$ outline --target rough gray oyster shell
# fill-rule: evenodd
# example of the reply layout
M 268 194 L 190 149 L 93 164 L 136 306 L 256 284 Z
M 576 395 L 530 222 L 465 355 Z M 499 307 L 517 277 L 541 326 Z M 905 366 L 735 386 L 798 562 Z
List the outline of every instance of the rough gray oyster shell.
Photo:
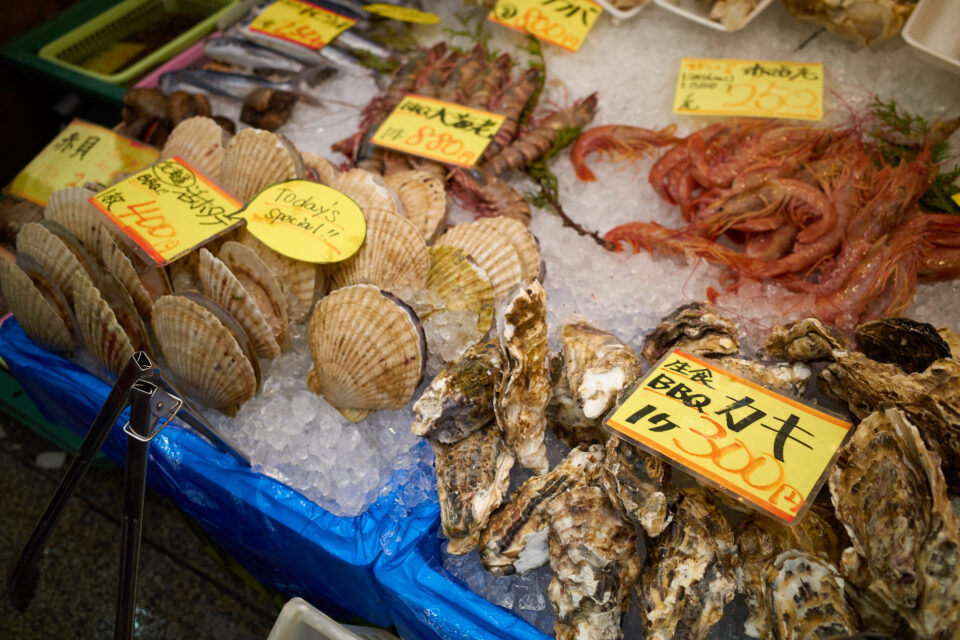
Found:
M 581 486 L 564 492 L 552 500 L 546 508 L 549 525 L 549 547 L 550 565 L 554 574 L 548 589 L 548 595 L 557 617 L 554 629 L 557 640 L 618 640 L 623 637 L 621 622 L 629 603 L 629 597 L 640 570 L 635 529 L 623 522 L 608 500 L 603 490 L 595 486 Z
M 858 349 L 870 358 L 877 361 L 899 365 L 906 372 L 921 372 L 938 359 L 951 357 L 949 346 L 932 325 L 904 318 L 885 318 L 861 325 L 856 330 L 855 335 Z
M 740 347 L 736 325 L 733 321 L 721 315 L 708 303 L 695 302 L 681 306 L 664 318 L 661 322 L 645 339 L 641 354 L 648 363 L 653 364 L 672 348 L 679 348 L 693 355 L 712 356 L 736 354 Z
M 703 488 L 682 489 L 675 519 L 663 533 L 649 544 L 647 564 L 638 583 L 638 593 L 646 640 L 704 640 L 711 629 L 722 616 L 724 608 L 735 596 L 738 556 L 732 533 L 723 514 L 711 501 Z
M 801 362 L 768 364 L 757 361 L 740 358 L 733 356 L 725 356 L 714 359 L 718 365 L 742 377 L 778 392 L 791 394 L 799 396 L 804 393 L 811 376 L 811 371 L 809 367 Z
M 671 468 L 658 457 L 647 454 L 630 442 L 617 436 L 613 436 L 607 441 L 603 465 L 600 472 L 600 482 L 613 505 L 625 520 L 643 528 L 649 537 L 659 536 L 671 522 L 679 495 L 671 480 Z
M 936 330 L 937 332 L 946 343 L 950 351 L 950 356 L 952 359 L 960 361 L 960 336 L 947 327 L 941 327 Z
M 499 347 L 492 342 L 471 346 L 459 360 L 441 370 L 414 405 L 416 420 L 412 426 L 413 433 L 444 443 L 456 442 L 478 429 L 494 421 L 493 399 L 495 386 L 500 377 L 501 357 Z
M 562 331 L 562 342 L 568 381 L 571 396 L 580 408 L 587 419 L 600 418 L 612 408 L 622 390 L 628 386 L 640 375 L 642 363 L 631 347 L 616 337 L 585 322 L 577 322 L 564 325 Z
M 842 553 L 841 568 L 846 578 L 860 582 L 856 586 L 867 590 L 904 619 L 918 636 L 926 638 L 951 633 L 960 611 L 960 535 L 947 495 L 946 486 L 937 456 L 926 448 L 917 429 L 895 408 L 870 415 L 858 425 L 852 437 L 841 451 L 836 465 L 829 478 L 830 493 L 838 519 L 844 524 L 853 545 Z
M 844 581 L 836 567 L 828 560 L 805 551 L 791 549 L 779 554 L 766 571 L 767 583 L 766 603 L 772 625 L 772 633 L 769 637 L 778 640 L 796 640 L 838 638 L 858 632 L 858 617 L 844 596 Z
M 568 382 L 564 371 L 553 388 L 551 398 L 546 410 L 547 424 L 560 440 L 571 447 L 594 444 L 602 444 L 607 440 L 608 434 L 603 428 L 603 421 L 602 417 L 590 419 L 585 416 L 582 410 L 571 396 Z
M 763 351 L 765 355 L 782 359 L 803 361 L 822 360 L 831 359 L 832 350 L 846 349 L 846 339 L 840 334 L 828 329 L 816 318 L 807 318 L 799 321 L 775 327 L 768 336 Z
M 547 523 L 545 507 L 553 499 L 564 492 L 595 480 L 603 460 L 603 449 L 598 445 L 573 449 L 554 469 L 547 473 L 530 478 L 519 487 L 505 504 L 492 516 L 480 535 L 479 546 L 481 562 L 494 575 L 522 574 L 547 563 Z
M 503 358 L 503 374 L 495 391 L 494 404 L 496 418 L 505 440 L 522 466 L 543 473 L 547 471 L 548 465 L 543 437 L 546 424 L 545 412 L 552 393 L 550 381 L 545 292 L 541 284 L 535 281 L 523 289 L 517 289 L 503 301 L 497 311 L 497 326 Z
M 500 505 L 509 485 L 509 475 L 515 459 L 506 448 L 498 430 L 491 425 L 451 445 L 432 442 L 436 458 L 436 467 L 442 528 L 449 541 L 448 551 L 453 554 L 467 554 L 477 543 L 481 530 L 487 523 L 491 513 Z

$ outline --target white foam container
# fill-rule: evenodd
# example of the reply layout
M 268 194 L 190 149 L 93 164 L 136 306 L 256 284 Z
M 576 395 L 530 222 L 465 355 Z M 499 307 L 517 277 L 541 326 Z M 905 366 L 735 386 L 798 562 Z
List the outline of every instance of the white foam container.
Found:
M 399 640 L 396 636 L 382 629 L 340 624 L 302 599 L 295 597 L 287 602 L 282 609 L 269 635 L 267 640 Z
M 902 31 L 902 37 L 914 50 L 916 54 L 935 65 L 960 75 L 960 0 L 919 0 Z
M 653 0 L 656 5 L 712 29 L 731 33 L 743 29 L 774 1 L 772 0 L 759 0 L 755 8 L 737 28 L 729 30 L 720 23 L 711 19 L 709 3 L 699 0 Z
M 650 0 L 646 0 L 637 6 L 626 10 L 617 8 L 607 0 L 593 0 L 598 4 L 603 7 L 604 12 L 608 13 L 615 18 L 620 19 L 625 19 L 633 17 L 643 9 L 650 4 Z

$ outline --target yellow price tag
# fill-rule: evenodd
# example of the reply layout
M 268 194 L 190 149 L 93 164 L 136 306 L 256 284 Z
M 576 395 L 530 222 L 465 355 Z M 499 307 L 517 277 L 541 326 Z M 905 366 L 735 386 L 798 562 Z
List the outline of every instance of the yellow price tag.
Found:
M 364 10 L 387 18 L 413 23 L 424 24 L 436 24 L 440 22 L 441 18 L 434 14 L 417 10 L 415 9 L 388 4 L 370 4 L 362 6 Z
M 952 198 L 956 203 L 959 207 L 960 205 L 960 193 L 959 193 L 952 195 Z
M 820 120 L 823 114 L 823 65 L 819 63 L 808 63 L 682 58 L 672 112 L 680 114 L 734 116 Z
M 518 31 L 530 34 L 539 39 L 573 52 L 577 51 L 603 10 L 601 6 L 592 0 L 498 0 L 488 19 L 499 24 Z
M 138 170 L 157 160 L 160 154 L 158 150 L 143 143 L 120 135 L 106 128 L 76 119 L 72 122 L 29 163 L 3 191 L 45 207 L 53 191 L 68 187 L 78 187 L 87 182 L 111 183 L 118 174 Z
M 290 180 L 270 186 L 259 193 L 247 204 L 242 215 L 247 220 L 247 230 L 272 249 L 291 258 L 312 263 L 333 263 L 347 259 L 361 247 L 365 239 L 366 222 L 360 207 L 346 195 L 325 185 L 305 180 Z
M 333 40 L 341 33 L 352 26 L 357 21 L 314 5 L 298 0 L 278 0 L 265 8 L 249 25 L 249 29 L 318 50 Z
M 733 492 L 758 508 L 789 522 L 800 516 L 815 496 L 850 429 L 851 424 L 730 373 L 710 362 L 674 349 L 638 383 L 635 390 L 610 416 L 605 424 L 646 449 L 667 459 L 709 482 Z
M 371 139 L 374 144 L 445 163 L 465 167 L 473 167 L 506 118 L 500 115 L 409 93 L 384 121 Z
M 209 240 L 242 224 L 240 213 L 242 204 L 236 200 L 178 156 L 174 156 L 96 194 L 89 200 L 119 228 L 151 259 L 159 266 L 165 265 Z

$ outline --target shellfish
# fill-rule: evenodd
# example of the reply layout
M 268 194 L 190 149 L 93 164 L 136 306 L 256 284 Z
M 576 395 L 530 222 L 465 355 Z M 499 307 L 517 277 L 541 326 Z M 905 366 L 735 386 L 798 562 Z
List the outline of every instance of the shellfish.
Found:
M 601 417 L 613 407 L 619 394 L 640 375 L 642 363 L 631 347 L 614 336 L 583 321 L 564 325 L 562 332 L 562 342 L 570 394 L 588 419 Z
M 180 121 L 172 130 L 163 147 L 160 159 L 166 160 L 175 156 L 179 156 L 207 177 L 218 183 L 222 178 L 221 171 L 225 156 L 225 149 L 230 137 L 216 121 L 211 118 L 203 116 L 195 116 Z
M 442 180 L 424 171 L 418 170 L 409 170 L 394 173 L 384 177 L 385 184 L 397 194 L 401 202 L 404 214 L 416 227 L 427 242 L 433 239 L 447 218 L 447 200 Z
M 75 346 L 73 331 L 74 326 L 69 307 L 65 298 L 39 266 L 22 268 L 6 259 L 0 259 L 0 287 L 11 311 L 26 334 L 37 343 L 47 349 L 60 352 L 72 350 Z
M 730 356 L 725 356 L 715 359 L 716 363 L 727 370 L 740 376 L 781 393 L 791 394 L 797 396 L 803 395 L 812 374 L 810 368 L 802 362 L 768 364 L 756 361 Z
M 130 295 L 137 310 L 141 317 L 148 320 L 152 315 L 153 300 L 171 291 L 171 285 L 164 271 L 147 264 L 138 258 L 135 254 L 124 251 L 122 246 L 116 242 L 106 227 L 101 227 L 98 244 L 100 251 L 100 260 L 107 271 L 114 274 Z
M 83 273 L 89 277 L 91 265 L 96 263 L 92 258 L 86 257 L 81 261 L 76 252 L 83 251 L 81 247 L 72 247 L 59 236 L 51 231 L 51 226 L 56 224 L 49 220 L 42 223 L 29 223 L 23 226 L 17 237 L 17 253 L 29 256 L 39 264 L 52 281 L 65 296 L 69 303 L 73 304 L 73 273 Z
M 695 355 L 712 356 L 736 354 L 740 347 L 735 323 L 717 312 L 710 304 L 698 302 L 694 302 L 681 306 L 669 314 L 645 339 L 641 354 L 648 363 L 652 364 L 674 347 Z
M 661 534 L 672 520 L 679 495 L 672 483 L 670 467 L 657 457 L 646 454 L 631 443 L 617 436 L 613 436 L 607 441 L 603 465 L 600 472 L 600 483 L 607 493 L 611 503 L 625 520 L 643 528 L 647 535 L 653 538 Z
M 316 265 L 296 260 L 282 255 L 274 251 L 261 242 L 243 227 L 237 232 L 236 241 L 254 251 L 265 264 L 278 283 L 287 301 L 287 311 L 289 319 L 296 322 L 303 320 L 312 310 L 314 297 L 319 284 L 320 275 Z
M 767 595 L 766 604 L 773 627 L 771 637 L 777 640 L 804 640 L 808 638 L 837 638 L 852 635 L 858 631 L 857 615 L 847 601 L 844 593 L 845 583 L 836 567 L 829 561 L 804 551 L 792 549 L 779 554 L 767 570 Z
M 807 318 L 802 320 L 785 325 L 776 326 L 767 337 L 763 350 L 766 355 L 784 359 L 804 361 L 832 359 L 832 351 L 846 349 L 846 340 L 843 335 L 826 328 L 817 318 Z
M 88 200 L 96 193 L 84 187 L 78 188 L 66 188 L 53 192 L 44 211 L 44 217 L 61 225 L 73 234 L 87 251 L 94 255 L 99 255 L 100 228 L 107 229 L 105 216 Z
M 343 193 L 353 200 L 360 208 L 369 221 L 369 216 L 374 213 L 387 214 L 403 217 L 403 208 L 399 197 L 385 185 L 382 177 L 378 175 L 362 169 L 351 169 L 335 176 L 330 184 L 332 188 Z M 413 228 L 422 241 L 418 227 L 414 225 Z
M 225 188 L 239 200 L 246 202 L 262 189 L 275 183 L 303 176 L 303 165 L 299 154 L 290 142 L 283 137 L 261 129 L 248 128 L 240 131 L 230 141 L 226 148 L 221 169 L 221 177 Z
M 923 371 L 936 360 L 952 357 L 949 346 L 932 325 L 911 320 L 907 318 L 885 318 L 858 326 L 855 333 L 858 349 L 870 358 L 876 361 L 895 364 L 908 373 Z
M 443 303 L 444 309 L 448 311 L 472 311 L 477 313 L 477 329 L 482 334 L 486 334 L 492 325 L 495 306 L 494 290 L 490 281 L 485 272 L 476 264 L 464 250 L 452 246 L 437 244 L 429 248 L 430 266 L 426 282 L 426 290 L 436 294 Z
M 460 248 L 467 252 L 483 270 L 489 278 L 493 287 L 496 300 L 501 301 L 512 288 L 522 283 L 523 273 L 519 255 L 511 241 L 501 232 L 491 227 L 480 225 L 475 222 L 456 225 L 447 231 L 437 240 L 436 244 L 448 245 Z

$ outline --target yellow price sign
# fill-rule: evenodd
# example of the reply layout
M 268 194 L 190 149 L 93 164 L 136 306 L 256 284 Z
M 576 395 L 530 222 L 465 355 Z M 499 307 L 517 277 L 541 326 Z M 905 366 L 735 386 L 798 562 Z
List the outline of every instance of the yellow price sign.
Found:
M 45 207 L 53 191 L 68 187 L 78 187 L 87 182 L 111 183 L 118 174 L 136 171 L 156 161 L 160 154 L 157 149 L 94 124 L 75 119 L 28 164 L 3 191 Z
M 603 10 L 601 6 L 592 0 L 498 0 L 488 19 L 503 26 L 532 35 L 537 38 L 573 52 L 577 51 Z
M 739 496 L 756 507 L 789 523 L 802 516 L 824 481 L 831 465 L 850 431 L 851 424 L 791 398 L 776 393 L 727 371 L 713 363 L 673 349 L 638 384 L 633 392 L 608 418 L 606 425 L 650 451 L 667 459 L 705 480 Z
M 371 139 L 374 144 L 410 154 L 462 167 L 472 167 L 478 160 L 505 120 L 504 116 L 412 94 L 408 94 L 387 117 Z
M 215 237 L 242 225 L 241 204 L 178 156 L 158 163 L 96 194 L 89 200 L 140 248 L 144 254 L 159 266 L 165 265 Z
M 318 50 L 333 40 L 341 33 L 355 24 L 355 20 L 311 4 L 297 0 L 277 0 L 265 8 L 249 25 L 250 30 L 258 32 Z
M 441 18 L 434 14 L 410 8 L 389 4 L 378 3 L 374 4 L 363 5 L 363 9 L 371 13 L 395 20 L 421 24 L 436 24 L 441 22 Z
M 335 263 L 346 259 L 358 251 L 365 240 L 366 222 L 360 207 L 346 195 L 325 185 L 305 180 L 290 180 L 275 184 L 263 190 L 248 203 L 242 214 L 247 222 L 247 229 L 262 242 L 279 253 L 298 260 L 315 263 Z
M 956 203 L 959 207 L 960 205 L 960 193 L 959 193 L 952 195 L 952 198 Z
M 811 120 L 821 120 L 823 115 L 823 64 L 809 63 L 682 58 L 672 112 L 680 114 L 785 118 Z

